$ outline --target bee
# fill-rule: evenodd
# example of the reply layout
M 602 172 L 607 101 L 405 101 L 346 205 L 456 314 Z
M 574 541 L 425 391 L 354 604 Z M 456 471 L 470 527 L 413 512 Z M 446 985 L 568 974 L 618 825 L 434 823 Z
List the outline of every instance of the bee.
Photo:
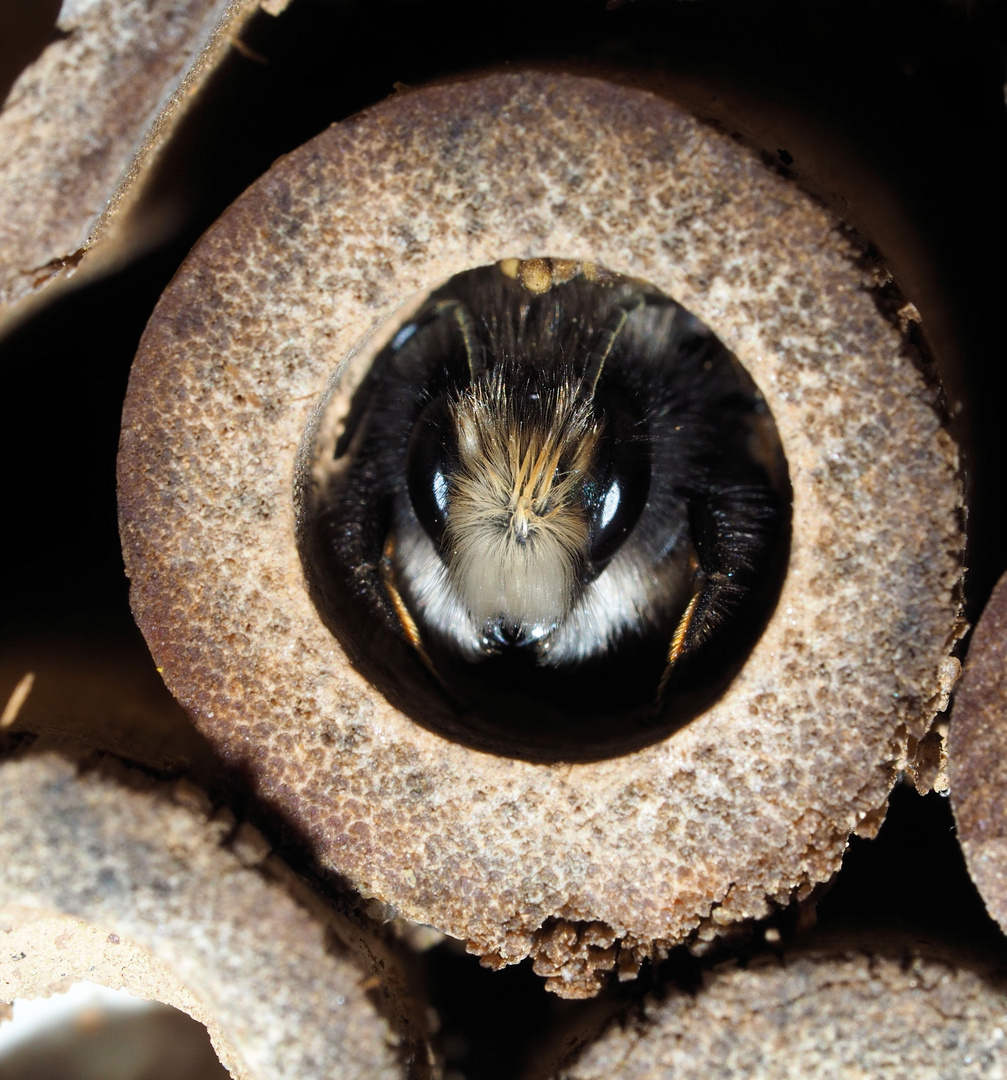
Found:
M 710 675 L 730 670 L 764 620 L 778 589 L 789 505 L 785 463 L 766 403 L 741 364 L 705 325 L 657 288 L 589 264 L 555 259 L 510 260 L 458 274 L 431 294 L 382 349 L 354 394 L 325 482 L 317 541 L 334 628 L 356 652 L 388 657 L 402 644 L 454 699 L 496 716 L 598 716 L 631 702 L 653 712 Z

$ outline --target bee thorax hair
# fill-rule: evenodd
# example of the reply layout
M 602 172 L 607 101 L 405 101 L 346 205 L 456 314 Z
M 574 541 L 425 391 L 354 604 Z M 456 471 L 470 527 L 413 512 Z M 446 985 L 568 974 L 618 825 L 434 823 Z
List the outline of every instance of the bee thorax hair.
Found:
M 583 498 L 583 484 L 598 445 L 601 430 L 589 401 L 569 386 L 510 391 L 506 377 L 495 372 L 475 381 L 454 403 L 452 417 L 457 437 L 457 467 L 450 478 L 445 538 L 449 572 L 458 595 L 476 626 L 502 625 L 525 636 L 539 637 L 564 618 L 577 596 L 587 563 L 590 531 Z

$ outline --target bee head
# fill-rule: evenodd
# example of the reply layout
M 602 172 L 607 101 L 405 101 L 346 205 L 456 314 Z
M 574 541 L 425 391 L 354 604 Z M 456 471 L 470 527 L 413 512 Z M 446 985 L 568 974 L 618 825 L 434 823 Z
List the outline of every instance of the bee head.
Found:
M 417 659 L 445 692 L 450 715 L 493 717 L 490 726 L 551 724 L 625 715 L 628 700 L 648 714 L 667 692 L 691 703 L 717 681 L 753 639 L 786 561 L 786 465 L 777 473 L 778 438 L 758 389 L 724 345 L 695 317 L 652 286 L 585 264 L 535 258 L 465 271 L 425 298 L 373 358 L 342 421 L 325 484 L 317 526 L 325 599 L 342 639 L 386 674 L 396 695 L 404 672 Z
M 444 545 L 453 582 L 476 624 L 500 644 L 539 640 L 566 616 L 588 566 L 590 529 L 583 488 L 592 469 L 600 431 L 590 406 L 566 386 L 546 388 L 538 392 L 527 386 L 510 388 L 505 378 L 494 375 L 473 384 L 452 406 L 452 420 L 457 442 L 457 465 L 450 479 Z
M 431 404 L 414 430 L 410 451 L 409 488 L 417 516 L 437 545 L 458 601 L 489 650 L 510 646 L 547 644 L 548 636 L 565 618 L 587 582 L 593 578 L 639 511 L 644 491 L 627 481 L 626 470 L 613 469 L 613 441 L 607 424 L 577 378 L 545 384 L 532 373 L 519 373 L 504 363 L 471 382 L 466 388 Z M 631 464 L 630 479 L 639 479 L 642 469 L 639 452 Z

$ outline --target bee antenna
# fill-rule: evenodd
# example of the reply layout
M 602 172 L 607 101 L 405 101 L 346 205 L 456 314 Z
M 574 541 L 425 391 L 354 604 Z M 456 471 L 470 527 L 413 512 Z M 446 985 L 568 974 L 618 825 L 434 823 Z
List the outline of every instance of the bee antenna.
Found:
M 459 330 L 466 355 L 471 379 L 474 381 L 487 370 L 487 366 L 484 346 L 477 335 L 475 323 L 467 307 L 457 300 L 442 300 L 436 304 L 433 310 L 433 318 L 448 316 Z
M 598 340 L 588 357 L 579 392 L 580 396 L 587 401 L 592 400 L 602 371 L 616 341 L 631 314 L 644 305 L 644 297 L 638 297 L 624 305 L 619 305 L 599 334 Z

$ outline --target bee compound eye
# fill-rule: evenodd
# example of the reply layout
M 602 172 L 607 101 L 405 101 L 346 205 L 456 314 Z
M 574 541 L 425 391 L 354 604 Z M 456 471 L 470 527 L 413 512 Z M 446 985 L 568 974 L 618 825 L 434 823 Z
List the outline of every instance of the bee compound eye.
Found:
M 621 410 L 607 419 L 594 474 L 585 485 L 585 499 L 591 523 L 591 559 L 596 569 L 601 569 L 616 552 L 639 520 L 648 496 L 651 477 L 651 450 L 645 427 L 640 420 Z
M 441 395 L 426 406 L 415 421 L 409 439 L 405 462 L 406 481 L 409 498 L 417 519 L 437 546 L 441 544 L 448 514 L 450 487 L 450 479 L 456 462 L 447 399 Z

